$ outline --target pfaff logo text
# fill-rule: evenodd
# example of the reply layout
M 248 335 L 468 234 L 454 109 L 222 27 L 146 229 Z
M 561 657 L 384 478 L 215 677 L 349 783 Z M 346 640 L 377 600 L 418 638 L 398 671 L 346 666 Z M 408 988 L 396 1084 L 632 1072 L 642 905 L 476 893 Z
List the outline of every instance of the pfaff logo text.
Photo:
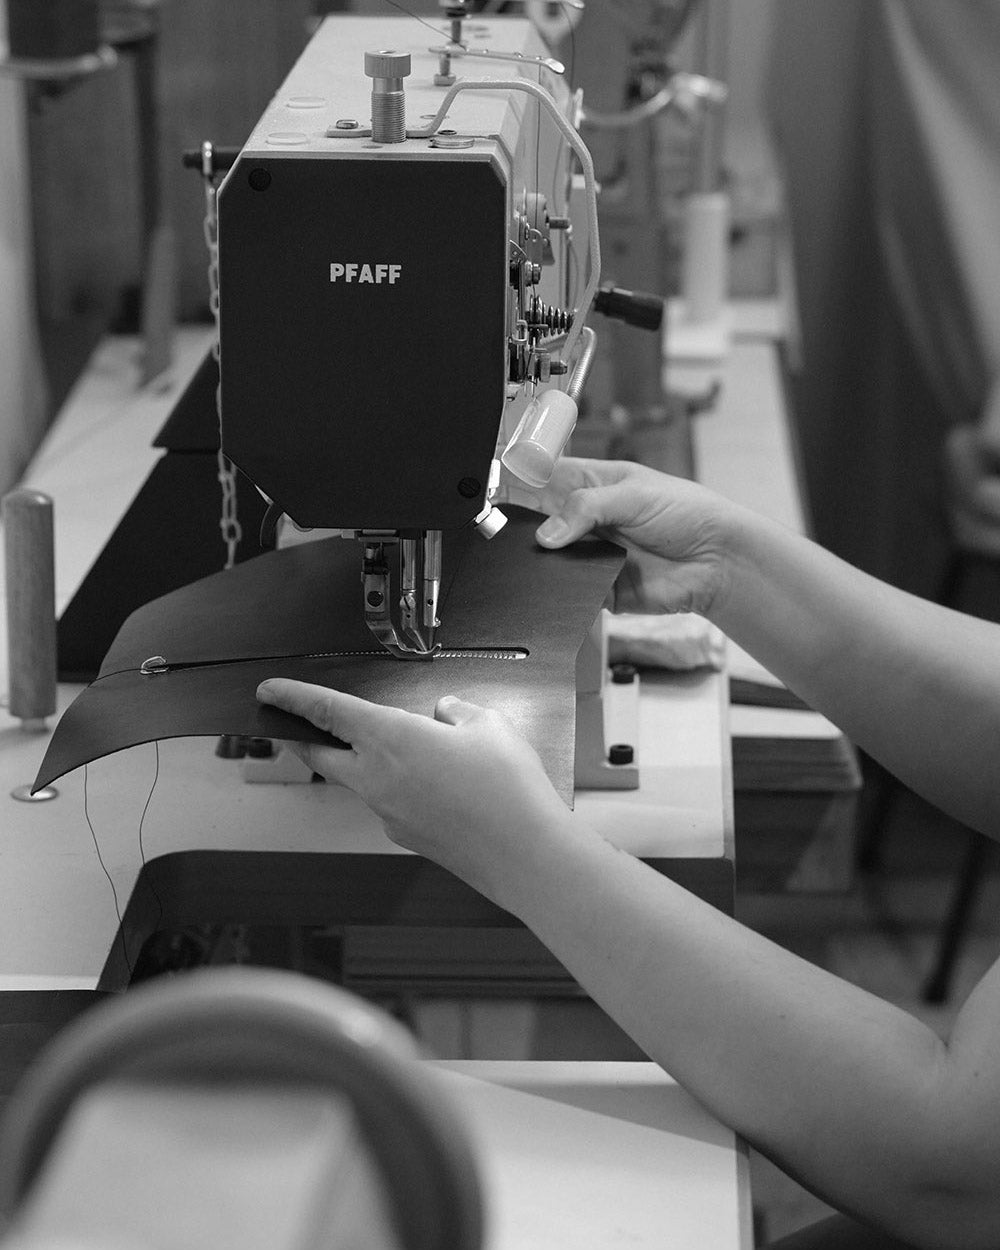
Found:
M 398 264 L 384 264 L 330 263 L 330 281 L 334 283 L 341 281 L 347 283 L 368 284 L 393 284 L 400 278 L 402 266 Z

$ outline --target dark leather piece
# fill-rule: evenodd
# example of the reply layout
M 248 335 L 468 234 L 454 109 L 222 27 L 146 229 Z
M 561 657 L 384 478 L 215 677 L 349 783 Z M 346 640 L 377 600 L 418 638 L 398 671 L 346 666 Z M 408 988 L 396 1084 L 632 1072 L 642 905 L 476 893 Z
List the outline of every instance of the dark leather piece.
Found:
M 80 765 L 129 746 L 168 737 L 231 734 L 317 742 L 330 740 L 302 719 L 256 703 L 255 688 L 267 676 L 287 676 L 333 687 L 379 702 L 430 715 L 438 698 L 448 693 L 502 711 L 537 750 L 555 786 L 567 801 L 572 800 L 575 715 L 575 660 L 580 647 L 624 563 L 622 550 L 593 538 L 561 552 L 542 551 L 533 540 L 538 516 L 514 509 L 508 527 L 489 544 L 471 530 L 445 536 L 440 641 L 445 649 L 524 648 L 529 654 L 521 660 L 468 657 L 402 662 L 378 648 L 362 619 L 359 543 L 334 538 L 268 554 L 180 589 L 135 611 L 119 632 L 98 677 L 68 709 L 56 729 L 34 784 L 41 787 Z M 149 676 L 138 671 L 143 660 L 163 655 L 171 670 Z

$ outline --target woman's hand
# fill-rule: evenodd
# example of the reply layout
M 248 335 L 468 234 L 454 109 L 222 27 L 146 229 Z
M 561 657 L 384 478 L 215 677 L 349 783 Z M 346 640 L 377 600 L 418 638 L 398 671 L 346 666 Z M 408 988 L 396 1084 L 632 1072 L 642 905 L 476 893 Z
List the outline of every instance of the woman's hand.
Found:
M 561 549 L 591 531 L 628 547 L 631 556 L 618 584 L 617 609 L 624 611 L 667 612 L 693 611 L 706 615 L 726 583 L 727 533 L 738 511 L 735 506 L 693 483 L 664 475 L 633 463 L 564 457 L 558 462 L 549 485 L 533 497 L 533 504 L 551 515 L 537 530 L 538 541 L 545 547 Z
M 434 719 L 374 703 L 332 689 L 288 679 L 271 679 L 259 685 L 257 699 L 302 717 L 346 743 L 348 748 L 295 743 L 295 749 L 311 769 L 357 793 L 383 821 L 389 836 L 400 845 L 435 860 L 501 903 L 503 870 L 523 859 L 528 846 L 568 825 L 570 813 L 549 782 L 538 756 L 500 714 L 447 696 L 438 701 Z

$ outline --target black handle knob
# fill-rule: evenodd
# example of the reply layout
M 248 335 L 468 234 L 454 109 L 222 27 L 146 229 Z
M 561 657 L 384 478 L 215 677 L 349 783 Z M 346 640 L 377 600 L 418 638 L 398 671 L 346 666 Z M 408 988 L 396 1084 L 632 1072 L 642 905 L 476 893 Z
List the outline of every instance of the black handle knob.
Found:
M 664 305 L 662 298 L 648 293 L 636 292 L 610 286 L 599 290 L 594 300 L 594 307 L 597 312 L 635 327 L 656 331 L 660 329 L 663 321 Z

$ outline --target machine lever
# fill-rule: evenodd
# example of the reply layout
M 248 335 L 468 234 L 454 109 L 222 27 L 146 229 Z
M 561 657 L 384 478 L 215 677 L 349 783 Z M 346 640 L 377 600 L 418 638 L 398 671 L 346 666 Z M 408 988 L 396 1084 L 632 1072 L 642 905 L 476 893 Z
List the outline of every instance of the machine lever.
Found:
M 600 288 L 595 297 L 593 307 L 599 313 L 632 326 L 658 332 L 662 325 L 664 310 L 664 303 L 661 297 L 652 294 L 627 290 L 610 286 Z
M 212 145 L 210 156 L 213 175 L 223 172 L 231 168 L 239 157 L 241 149 L 237 147 L 221 147 Z M 204 172 L 204 149 L 186 149 L 182 154 L 182 167 Z

